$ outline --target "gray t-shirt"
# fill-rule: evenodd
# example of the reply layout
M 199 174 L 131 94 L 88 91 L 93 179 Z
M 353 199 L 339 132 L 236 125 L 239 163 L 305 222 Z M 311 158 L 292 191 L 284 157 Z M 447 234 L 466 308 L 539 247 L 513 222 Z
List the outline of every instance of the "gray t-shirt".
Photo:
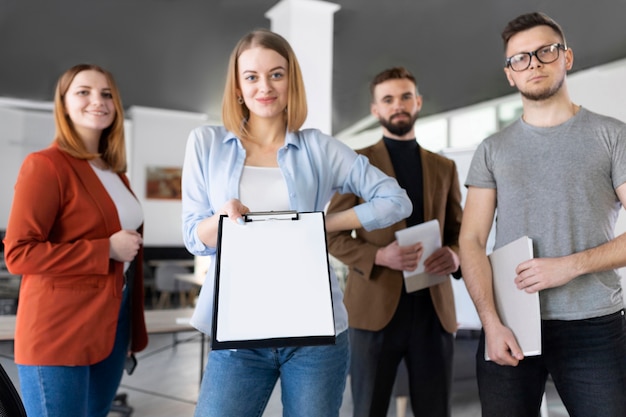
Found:
M 496 236 L 494 249 L 500 247 L 526 234 L 533 240 L 535 257 L 559 257 L 595 247 L 613 239 L 615 222 L 621 205 L 614 189 L 626 182 L 626 124 L 615 119 L 599 115 L 582 108 L 575 116 L 559 126 L 544 128 L 530 126 L 520 119 L 508 127 L 484 140 L 474 154 L 465 185 L 497 189 Z M 611 314 L 624 307 L 618 271 L 610 270 L 577 277 L 564 286 L 540 291 L 542 319 L 576 320 Z

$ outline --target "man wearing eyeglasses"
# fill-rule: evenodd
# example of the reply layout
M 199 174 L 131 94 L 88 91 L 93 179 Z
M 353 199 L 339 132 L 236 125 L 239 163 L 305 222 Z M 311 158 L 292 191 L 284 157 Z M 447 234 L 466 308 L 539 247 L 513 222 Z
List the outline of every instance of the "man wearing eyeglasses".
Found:
M 482 321 L 483 332 L 477 355 L 477 376 L 483 416 L 538 416 L 547 378 L 550 375 L 570 416 L 626 416 L 626 329 L 622 290 L 617 269 L 626 265 L 626 235 L 614 236 L 614 228 L 620 205 L 626 204 L 626 125 L 620 121 L 591 112 L 571 101 L 567 89 L 566 74 L 573 64 L 573 52 L 567 45 L 562 29 L 554 20 L 540 12 L 521 15 L 507 24 L 502 34 L 506 53 L 505 72 L 508 82 L 520 91 L 523 107 L 521 119 L 483 141 L 474 155 L 466 181 L 468 191 L 460 235 L 461 261 L 465 281 Z M 524 235 L 533 240 L 535 258 L 517 265 L 515 283 L 519 291 L 539 292 L 542 322 L 542 355 L 524 357 L 512 331 L 503 325 L 494 303 L 491 268 L 485 253 L 486 242 L 497 207 L 496 249 Z M 491 361 L 484 360 L 485 344 Z

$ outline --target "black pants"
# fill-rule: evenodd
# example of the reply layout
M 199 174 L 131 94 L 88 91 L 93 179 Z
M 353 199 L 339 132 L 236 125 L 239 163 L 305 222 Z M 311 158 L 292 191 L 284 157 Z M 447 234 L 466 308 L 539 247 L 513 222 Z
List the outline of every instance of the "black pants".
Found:
M 626 317 L 623 310 L 609 315 L 588 319 L 567 321 L 557 320 L 543 320 L 542 325 L 542 355 L 525 357 L 516 367 L 498 365 L 484 360 L 484 331 L 476 355 L 477 377 L 483 417 L 533 417 L 538 416 L 548 374 L 550 375 L 570 417 L 605 416 L 626 416 Z
M 452 334 L 448 333 L 442 328 L 431 301 L 429 290 L 425 289 L 416 294 L 403 294 L 396 312 L 389 324 L 382 331 L 374 332 L 350 328 L 351 346 L 351 387 L 354 405 L 354 417 L 386 417 L 399 363 L 404 358 L 407 366 L 409 377 L 409 390 L 413 414 L 420 417 L 449 417 L 451 413 L 450 400 L 452 377 L 454 343 Z

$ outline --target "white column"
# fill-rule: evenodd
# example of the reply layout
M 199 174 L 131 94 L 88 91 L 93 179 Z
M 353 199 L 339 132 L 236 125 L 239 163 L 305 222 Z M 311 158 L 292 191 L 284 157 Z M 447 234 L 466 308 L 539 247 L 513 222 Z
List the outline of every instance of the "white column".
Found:
M 320 0 L 282 0 L 266 12 L 265 16 L 271 21 L 271 30 L 283 36 L 288 40 L 295 52 L 301 67 L 304 79 L 307 97 L 308 115 L 304 127 L 315 127 L 328 134 L 332 134 L 332 78 L 333 56 L 333 35 L 334 13 L 340 9 L 340 5 Z

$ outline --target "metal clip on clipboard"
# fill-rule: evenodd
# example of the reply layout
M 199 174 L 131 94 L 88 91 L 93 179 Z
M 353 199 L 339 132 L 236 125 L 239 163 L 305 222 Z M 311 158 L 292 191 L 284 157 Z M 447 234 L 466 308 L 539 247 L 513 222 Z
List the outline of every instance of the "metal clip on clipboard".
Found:
M 299 213 L 296 211 L 286 210 L 288 211 L 277 211 L 255 212 L 251 212 L 243 215 L 245 222 L 260 221 L 285 220 L 290 220 L 294 221 L 299 220 Z

